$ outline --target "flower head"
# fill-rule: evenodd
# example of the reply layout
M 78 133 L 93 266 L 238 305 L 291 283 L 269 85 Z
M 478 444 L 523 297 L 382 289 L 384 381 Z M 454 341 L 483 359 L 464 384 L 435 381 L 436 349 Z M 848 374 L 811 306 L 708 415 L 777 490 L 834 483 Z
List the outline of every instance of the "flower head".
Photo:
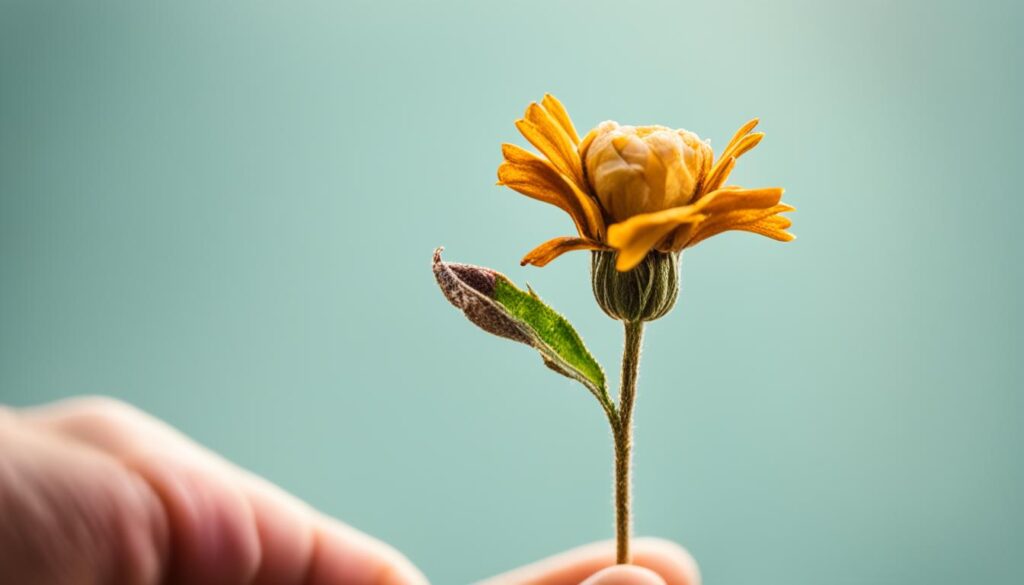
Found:
M 786 230 L 792 222 L 780 214 L 794 209 L 780 202 L 783 189 L 776 187 L 752 189 L 724 185 L 738 158 L 761 142 L 763 133 L 751 133 L 758 121 L 754 119 L 740 128 L 716 161 L 710 145 L 691 132 L 659 126 L 623 126 L 611 121 L 603 122 L 580 139 L 563 105 L 549 94 L 538 104 L 532 102 L 516 125 L 525 138 L 541 153 L 541 157 L 512 144 L 502 144 L 504 161 L 498 168 L 499 183 L 530 197 L 558 206 L 572 216 L 579 236 L 554 237 L 525 255 L 521 263 L 542 266 L 564 253 L 573 250 L 615 250 L 617 271 L 630 271 L 652 251 L 678 252 L 722 232 L 733 230 L 751 231 L 783 242 L 794 239 Z
M 674 130 L 660 126 L 621 126 L 614 122 L 608 121 L 601 124 L 588 136 L 589 140 L 580 151 L 587 173 L 588 185 L 611 220 L 621 222 L 639 214 L 682 206 L 690 203 L 696 194 L 700 179 L 710 167 L 713 157 L 712 149 L 696 135 L 685 130 Z

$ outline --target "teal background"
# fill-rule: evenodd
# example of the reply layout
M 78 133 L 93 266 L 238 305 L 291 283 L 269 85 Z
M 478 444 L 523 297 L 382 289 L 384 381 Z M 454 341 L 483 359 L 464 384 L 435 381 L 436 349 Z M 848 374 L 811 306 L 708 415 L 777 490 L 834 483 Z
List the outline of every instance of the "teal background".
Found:
M 786 246 L 747 234 L 726 234 L 684 254 L 680 306 L 650 328 L 642 364 L 636 455 L 637 529 L 681 542 L 697 556 L 707 583 L 1020 584 L 1024 524 L 1022 251 L 1017 229 L 1024 207 L 1021 153 L 1024 52 L 1022 4 L 1007 2 L 869 2 L 285 3 L 3 3 L 0 12 L 0 402 L 23 406 L 87 392 L 116 395 L 166 419 L 210 447 L 407 553 L 436 583 L 463 583 L 611 534 L 610 441 L 600 411 L 585 390 L 548 372 L 530 349 L 483 335 L 443 301 L 428 270 L 431 250 L 444 243 L 449 259 L 490 265 L 533 287 L 572 320 L 615 380 L 621 332 L 592 302 L 585 253 L 566 256 L 544 269 L 518 267 L 520 255 L 546 238 L 573 233 L 563 213 L 493 185 L 501 141 L 521 143 L 512 121 L 547 90 L 562 98 L 581 130 L 606 119 L 687 127 L 722 147 L 738 125 L 757 114 L 768 137 L 732 174 L 739 185 L 785 185 L 799 240 Z

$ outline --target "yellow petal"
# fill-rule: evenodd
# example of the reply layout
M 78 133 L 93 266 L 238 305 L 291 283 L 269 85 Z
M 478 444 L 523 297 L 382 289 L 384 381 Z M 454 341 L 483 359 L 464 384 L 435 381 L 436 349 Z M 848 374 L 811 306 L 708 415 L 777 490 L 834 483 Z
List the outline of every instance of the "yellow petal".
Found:
M 581 236 L 600 241 L 604 235 L 604 221 L 597 203 L 588 195 L 580 190 L 570 179 L 561 174 L 547 161 L 515 145 L 503 144 L 502 149 L 505 160 L 498 168 L 499 183 L 530 197 L 556 206 L 567 212 L 573 219 Z
M 686 243 L 686 247 L 691 247 L 708 238 L 717 235 L 726 231 L 737 230 L 761 232 L 762 227 L 769 227 L 780 231 L 791 225 L 788 219 L 780 216 L 780 219 L 770 219 L 777 214 L 796 210 L 787 204 L 779 204 L 766 209 L 754 210 L 738 210 L 714 215 L 700 224 L 693 237 Z M 766 223 L 762 224 L 763 220 L 771 220 Z
M 740 225 L 731 228 L 732 230 L 752 232 L 769 238 L 784 242 L 792 241 L 796 239 L 794 235 L 785 231 L 792 223 L 789 219 L 779 215 L 775 215 L 753 223 Z
M 736 145 L 740 140 L 751 132 L 759 123 L 759 118 L 753 118 L 747 122 L 736 131 L 723 151 L 723 155 Z
M 760 224 L 766 227 L 783 230 L 792 226 L 792 219 L 782 215 L 776 214 L 754 223 Z
M 699 202 L 694 204 L 651 213 L 636 215 L 624 221 L 608 227 L 607 243 L 618 251 L 616 266 L 618 271 L 628 271 L 637 265 L 662 239 L 679 226 L 703 221 L 707 216 L 701 213 L 701 209 L 706 203 Z
M 523 119 L 517 120 L 515 124 L 523 136 L 549 160 L 557 170 L 571 178 L 579 185 L 583 185 L 582 163 L 575 144 L 569 135 L 555 119 L 542 106 L 532 102 L 528 107 Z
M 562 127 L 574 144 L 579 144 L 580 138 L 563 104 L 556 98 L 550 94 L 546 94 L 540 103 Z
M 723 153 L 723 156 L 730 156 L 738 159 L 743 154 L 754 148 L 756 146 L 764 139 L 765 134 L 760 132 L 745 136 L 734 144 Z
M 725 187 L 704 195 L 704 197 L 712 200 L 704 208 L 706 213 L 713 214 L 725 213 L 747 209 L 762 209 L 769 208 L 778 204 L 784 192 L 783 188 L 778 187 L 747 189 L 736 187 Z
M 599 250 L 608 249 L 605 245 L 589 239 L 566 236 L 552 239 L 541 244 L 526 254 L 521 261 L 521 265 L 531 264 L 535 266 L 542 267 L 564 253 L 577 250 Z
M 730 157 L 726 158 L 721 158 L 713 165 L 700 189 L 702 193 L 710 193 L 720 188 L 735 167 L 736 161 L 736 157 Z
M 756 146 L 764 137 L 763 133 L 749 134 L 759 122 L 758 118 L 754 118 L 742 126 L 733 136 L 709 172 L 703 188 L 705 193 L 718 189 L 727 179 L 735 165 L 735 160 Z
M 578 150 L 581 161 L 585 162 L 588 150 L 591 145 L 598 134 L 599 127 L 591 130 L 584 136 L 578 146 Z

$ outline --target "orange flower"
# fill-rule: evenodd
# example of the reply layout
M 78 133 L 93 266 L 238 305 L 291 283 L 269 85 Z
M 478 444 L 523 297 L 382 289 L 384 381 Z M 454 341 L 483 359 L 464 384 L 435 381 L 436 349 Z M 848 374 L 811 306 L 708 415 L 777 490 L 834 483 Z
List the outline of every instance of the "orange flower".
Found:
M 795 209 L 781 202 L 782 187 L 751 189 L 724 185 L 738 158 L 761 142 L 764 133 L 750 133 L 759 121 L 753 119 L 738 130 L 716 161 L 710 145 L 691 132 L 658 126 L 622 126 L 609 120 L 597 126 L 581 140 L 561 102 L 547 94 L 539 104 L 531 103 L 515 126 L 543 156 L 539 156 L 513 144 L 502 144 L 504 160 L 498 169 L 499 184 L 563 209 L 574 221 L 579 236 L 557 237 L 542 244 L 523 257 L 522 264 L 545 265 L 565 252 L 576 250 L 616 250 L 616 270 L 630 271 L 652 251 L 679 252 L 717 234 L 732 230 L 750 231 L 784 242 L 795 238 L 786 230 L 792 222 L 781 214 Z

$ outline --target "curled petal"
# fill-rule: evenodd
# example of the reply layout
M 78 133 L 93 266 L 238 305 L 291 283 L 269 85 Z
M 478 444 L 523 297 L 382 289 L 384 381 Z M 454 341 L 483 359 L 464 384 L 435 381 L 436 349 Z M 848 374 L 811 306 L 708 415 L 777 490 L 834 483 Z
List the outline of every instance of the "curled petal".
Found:
M 602 127 L 598 126 L 588 132 L 582 139 L 578 145 L 578 151 L 582 161 L 586 162 L 587 153 L 591 145 L 597 136 L 600 128 Z
M 701 200 L 704 204 L 703 213 L 710 216 L 709 222 L 716 222 L 718 218 L 726 214 L 739 211 L 753 211 L 773 207 L 780 202 L 784 189 L 775 187 L 770 188 L 748 189 L 733 186 L 714 191 L 703 196 Z M 682 225 L 676 229 L 670 242 L 666 245 L 667 250 L 681 250 L 688 246 L 690 241 L 704 228 L 705 223 L 697 224 L 692 223 Z
M 547 111 L 560 125 L 575 145 L 580 142 L 580 138 L 563 104 L 556 98 L 550 94 L 546 94 L 540 103 Z
M 505 160 L 498 168 L 499 183 L 530 197 L 556 206 L 567 212 L 575 222 L 579 234 L 583 237 L 600 240 L 604 233 L 604 221 L 597 203 L 571 180 L 559 172 L 547 161 L 515 145 L 503 144 L 502 149 Z
M 705 205 L 706 212 L 712 214 L 725 213 L 747 209 L 765 209 L 777 205 L 780 201 L 785 189 L 777 187 L 750 189 L 735 187 L 727 187 L 711 192 L 703 197 L 711 200 Z
M 728 148 L 722 155 L 731 157 L 738 158 L 759 144 L 766 134 L 759 132 L 742 137 L 742 138 Z
M 699 223 L 689 223 L 678 226 L 674 231 L 670 240 L 663 243 L 668 245 L 661 251 L 679 251 L 685 248 L 687 243 L 697 231 Z
M 734 135 L 708 173 L 704 186 L 704 192 L 709 192 L 718 189 L 727 179 L 735 165 L 735 160 L 745 153 L 754 148 L 764 137 L 764 133 L 749 134 L 759 122 L 756 117 L 742 126 Z
M 795 236 L 785 230 L 793 224 L 790 219 L 780 215 L 775 215 L 751 224 L 736 227 L 737 230 L 747 231 L 759 234 L 777 240 L 786 242 L 794 240 Z
M 521 261 L 521 265 L 531 265 L 542 267 L 561 255 L 567 252 L 579 250 L 605 250 L 609 248 L 603 244 L 589 239 L 567 236 L 554 238 L 541 244 L 526 254 Z
M 523 119 L 516 121 L 516 126 L 520 133 L 547 158 L 558 171 L 576 181 L 578 185 L 583 184 L 583 174 L 582 163 L 574 141 L 558 121 L 543 107 L 536 103 L 531 103 L 526 111 Z
M 750 133 L 759 123 L 759 118 L 755 117 L 747 122 L 736 131 L 727 146 L 727 148 L 740 140 L 744 136 Z
M 782 242 L 788 242 L 797 239 L 794 235 L 784 230 L 792 225 L 791 221 L 783 216 L 779 215 L 776 215 L 751 223 L 735 225 L 727 229 L 730 231 L 745 231 L 755 233 Z
M 686 243 L 686 247 L 691 247 L 708 238 L 730 230 L 750 231 L 785 241 L 793 239 L 792 235 L 782 231 L 791 224 L 789 219 L 777 215 L 777 214 L 796 210 L 787 204 L 779 204 L 766 209 L 733 211 L 715 215 L 699 225 L 693 237 Z M 771 219 L 774 215 L 780 219 Z M 781 232 L 786 235 L 782 235 L 775 232 Z M 765 223 L 759 223 L 770 219 Z
M 697 224 L 709 217 L 701 212 L 706 203 L 702 200 L 694 204 L 651 213 L 636 215 L 622 222 L 609 226 L 607 242 L 618 251 L 616 267 L 618 271 L 627 271 L 639 264 L 648 253 L 666 236 L 681 225 L 688 224 Z
M 727 158 L 720 158 L 711 168 L 705 179 L 701 188 L 703 193 L 710 193 L 720 188 L 731 173 L 736 164 L 736 157 L 729 157 Z

